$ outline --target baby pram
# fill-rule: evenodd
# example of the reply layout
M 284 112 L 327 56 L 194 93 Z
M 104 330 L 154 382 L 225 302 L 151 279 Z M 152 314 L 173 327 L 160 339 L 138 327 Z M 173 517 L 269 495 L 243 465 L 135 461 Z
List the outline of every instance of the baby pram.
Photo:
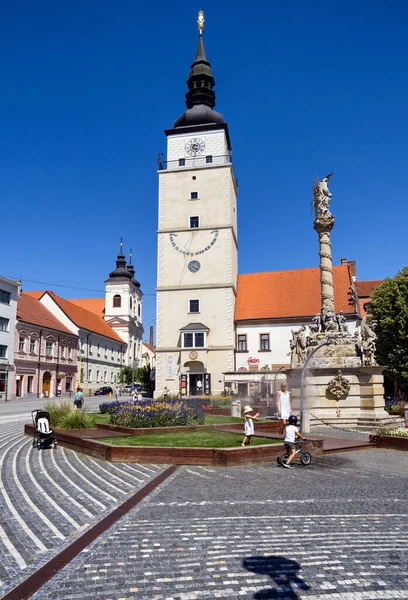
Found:
M 55 450 L 57 446 L 57 441 L 56 436 L 54 432 L 50 427 L 50 416 L 49 412 L 40 409 L 32 411 L 32 418 L 33 424 L 35 428 L 34 434 L 33 447 L 37 447 L 38 450 L 43 449 L 41 448 L 50 447 L 53 443 Z

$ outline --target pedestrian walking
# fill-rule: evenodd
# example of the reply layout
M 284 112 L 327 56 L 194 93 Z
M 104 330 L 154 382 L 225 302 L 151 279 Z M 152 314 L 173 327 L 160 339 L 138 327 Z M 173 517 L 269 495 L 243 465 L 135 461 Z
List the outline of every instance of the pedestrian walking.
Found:
M 140 391 L 139 391 L 137 395 L 137 400 L 140 401 L 141 401 L 143 397 Z
M 248 405 L 244 407 L 244 415 L 245 419 L 244 426 L 244 430 L 245 436 L 241 446 L 244 447 L 246 443 L 251 444 L 251 438 L 254 433 L 254 421 L 258 419 L 259 413 L 253 414 L 253 409 Z
M 116 386 L 115 390 L 114 394 L 115 392 L 115 399 L 118 400 L 119 398 L 120 391 L 118 386 Z
M 165 386 L 163 392 L 163 396 L 165 400 L 168 396 L 169 391 L 167 386 Z
M 280 432 L 281 436 L 285 431 L 285 428 L 287 424 L 288 420 L 292 413 L 292 407 L 291 402 L 290 393 L 287 389 L 287 382 L 283 381 L 280 387 L 281 389 L 277 392 L 277 396 L 276 401 L 278 418 L 280 419 Z
M 286 462 L 281 461 L 282 466 L 286 468 L 293 468 L 293 465 L 290 464 L 292 460 L 296 454 L 296 445 L 295 443 L 297 438 L 304 440 L 305 439 L 300 433 L 296 426 L 297 422 L 297 416 L 291 415 L 288 419 L 288 425 L 286 426 L 284 442 L 286 447 L 287 452 L 289 456 Z
M 75 395 L 74 404 L 77 410 L 81 410 L 83 406 L 84 402 L 84 398 L 83 394 L 82 389 L 78 387 Z
M 202 383 L 201 379 L 197 379 L 196 386 L 197 390 L 197 394 L 200 395 L 201 395 L 202 391 Z

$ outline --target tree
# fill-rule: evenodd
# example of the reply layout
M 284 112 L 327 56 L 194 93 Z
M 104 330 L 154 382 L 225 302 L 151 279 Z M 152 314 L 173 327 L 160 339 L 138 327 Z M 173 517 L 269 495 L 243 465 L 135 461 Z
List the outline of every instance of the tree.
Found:
M 132 368 L 128 366 L 124 366 L 120 371 L 118 377 L 118 383 L 122 384 L 129 385 L 132 383 Z
M 142 383 L 145 389 L 149 391 L 154 391 L 154 382 L 151 377 L 151 370 L 150 365 L 146 365 L 148 366 L 142 367 L 140 368 L 135 371 L 135 378 Z
M 387 367 L 385 375 L 393 379 L 395 392 L 401 385 L 408 384 L 408 267 L 404 267 L 395 277 L 387 279 L 375 289 L 371 298 L 369 311 L 377 323 L 376 332 L 378 336 L 376 355 L 378 363 Z

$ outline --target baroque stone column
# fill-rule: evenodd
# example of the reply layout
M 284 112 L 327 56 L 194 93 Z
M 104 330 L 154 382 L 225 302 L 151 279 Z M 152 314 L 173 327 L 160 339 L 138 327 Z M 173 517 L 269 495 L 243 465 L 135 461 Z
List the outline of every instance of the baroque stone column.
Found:
M 316 182 L 313 189 L 313 204 L 315 211 L 314 229 L 318 232 L 319 240 L 320 270 L 321 294 L 321 300 L 322 304 L 321 308 L 323 323 L 325 323 L 325 319 L 328 314 L 335 315 L 332 259 L 330 233 L 334 225 L 334 218 L 330 211 L 330 200 L 332 195 L 328 188 L 328 182 L 333 172 L 321 180 Z
M 330 233 L 334 225 L 334 217 L 331 215 L 316 217 L 314 223 L 314 228 L 317 232 L 319 237 L 320 274 L 321 294 L 321 310 L 323 318 L 330 311 L 335 312 L 334 301 L 334 289 L 333 278 L 332 259 Z

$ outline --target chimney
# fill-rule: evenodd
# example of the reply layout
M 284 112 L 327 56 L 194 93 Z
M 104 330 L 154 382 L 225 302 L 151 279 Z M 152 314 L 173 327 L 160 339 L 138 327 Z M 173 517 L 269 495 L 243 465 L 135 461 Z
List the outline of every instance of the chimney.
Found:
M 347 264 L 347 258 L 342 258 L 341 261 L 341 266 L 346 266 Z
M 355 280 L 356 278 L 356 261 L 348 261 L 348 265 L 349 275 L 351 280 Z
M 150 326 L 150 329 L 149 342 L 151 346 L 154 346 L 153 341 L 153 326 Z

